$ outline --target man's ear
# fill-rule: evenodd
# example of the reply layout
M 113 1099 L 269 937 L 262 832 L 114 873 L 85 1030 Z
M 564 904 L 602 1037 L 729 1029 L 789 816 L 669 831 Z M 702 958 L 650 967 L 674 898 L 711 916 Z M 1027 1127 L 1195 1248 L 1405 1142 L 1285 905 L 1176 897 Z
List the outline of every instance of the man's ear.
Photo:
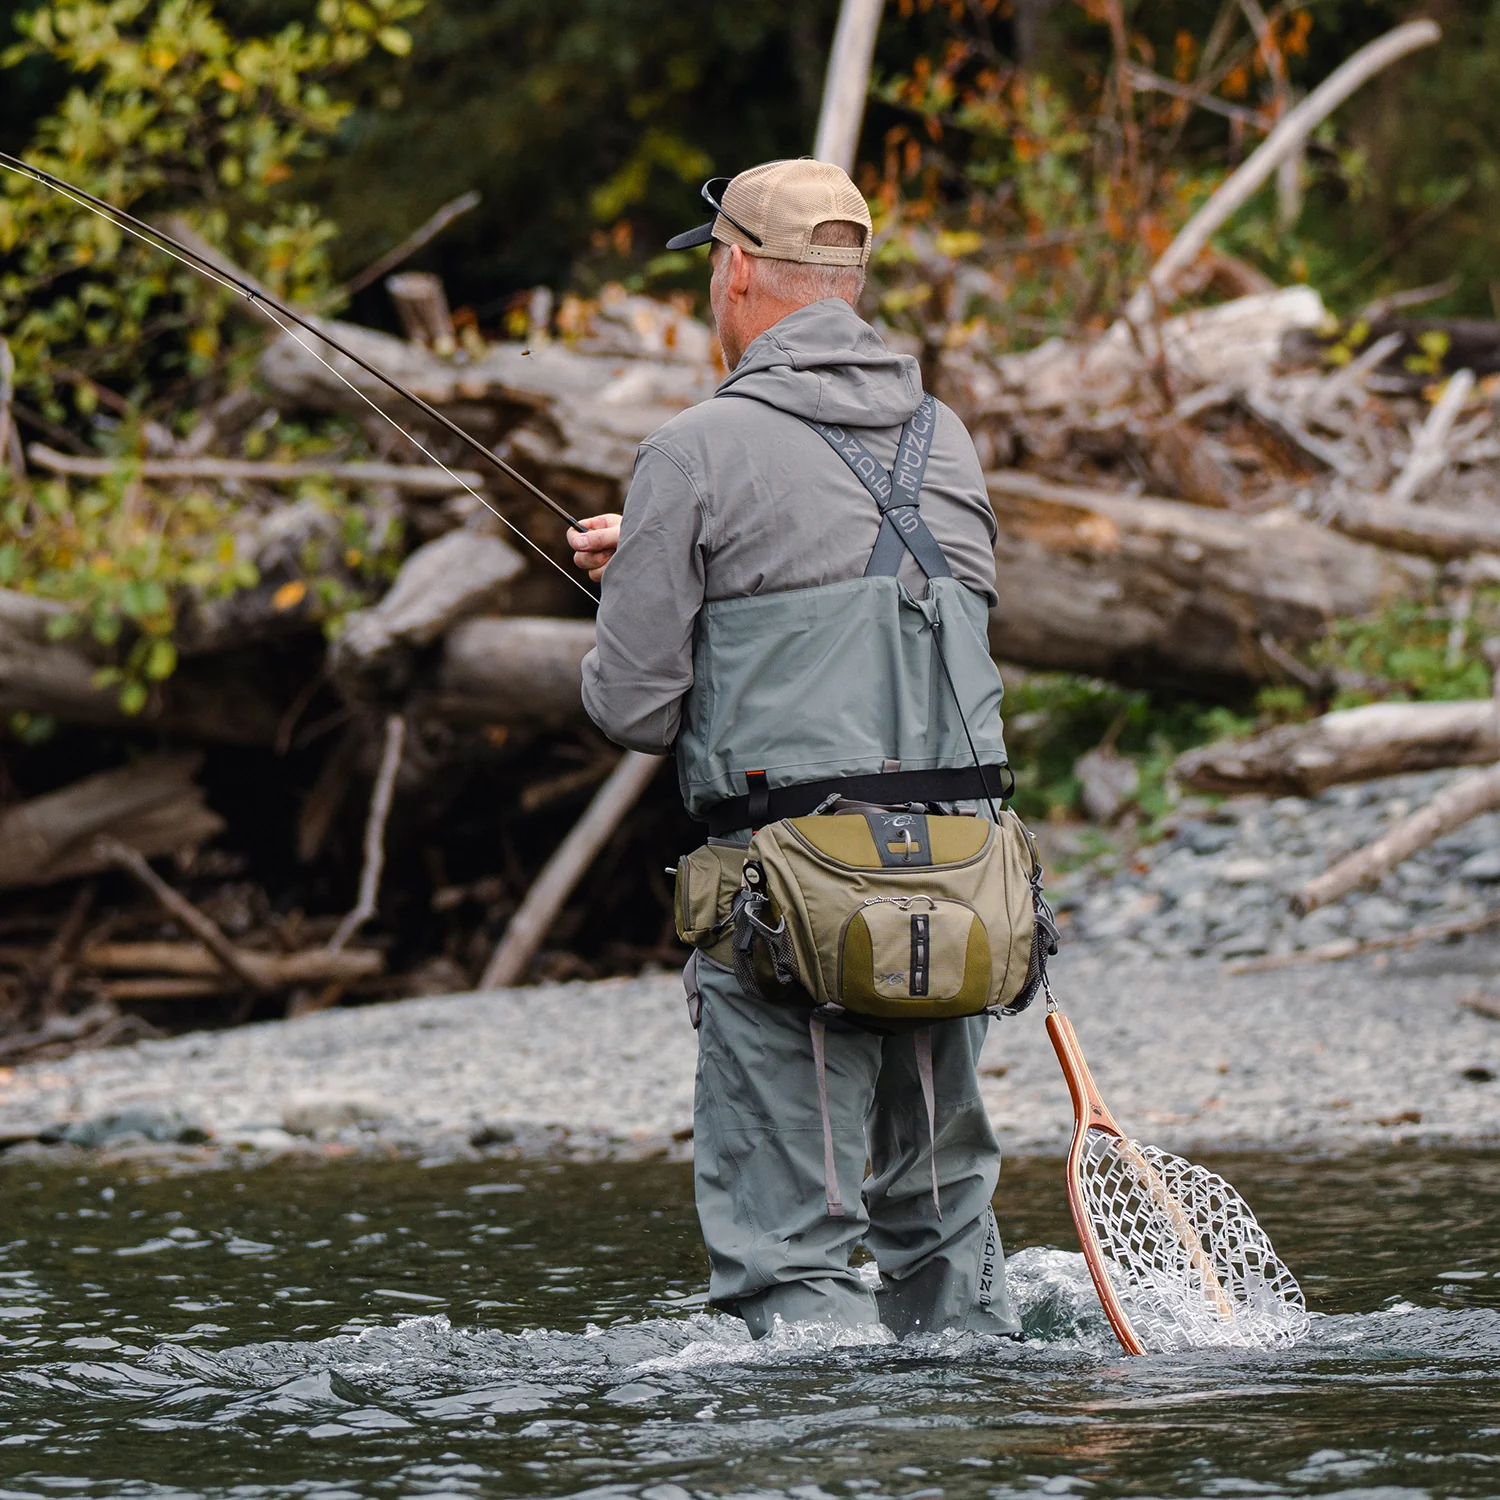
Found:
M 748 292 L 753 274 L 752 260 L 738 244 L 730 244 L 728 248 L 730 264 L 727 280 L 727 289 L 737 297 L 744 297 Z

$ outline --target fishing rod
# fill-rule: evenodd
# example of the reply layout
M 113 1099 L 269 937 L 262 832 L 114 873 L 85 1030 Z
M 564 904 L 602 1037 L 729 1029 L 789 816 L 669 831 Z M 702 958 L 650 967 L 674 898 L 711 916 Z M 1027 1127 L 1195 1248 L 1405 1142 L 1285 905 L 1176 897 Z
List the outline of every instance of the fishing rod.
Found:
M 111 223 L 152 248 L 179 261 L 260 307 L 281 330 L 290 336 L 462 488 L 477 499 L 539 555 L 591 599 L 596 597 L 500 512 L 489 500 L 454 474 L 452 470 L 287 324 L 307 331 L 428 416 L 572 528 L 584 532 L 587 528 L 540 488 L 441 411 L 330 335 L 317 321 L 304 316 L 263 290 L 210 260 L 166 232 L 32 164 L 0 150 L 0 167 L 34 180 Z

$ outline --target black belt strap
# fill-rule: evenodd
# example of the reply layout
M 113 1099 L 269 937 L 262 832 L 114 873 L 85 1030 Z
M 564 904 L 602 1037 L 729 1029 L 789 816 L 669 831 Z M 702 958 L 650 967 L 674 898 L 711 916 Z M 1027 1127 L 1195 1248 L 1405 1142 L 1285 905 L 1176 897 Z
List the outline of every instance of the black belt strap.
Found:
M 747 828 L 755 829 L 779 820 L 809 815 L 835 793 L 849 800 L 882 804 L 1008 799 L 1014 790 L 1014 777 L 1007 767 L 998 765 L 890 772 L 840 777 L 766 790 L 762 772 L 759 787 L 750 794 L 727 799 L 710 808 L 703 817 L 713 838 Z

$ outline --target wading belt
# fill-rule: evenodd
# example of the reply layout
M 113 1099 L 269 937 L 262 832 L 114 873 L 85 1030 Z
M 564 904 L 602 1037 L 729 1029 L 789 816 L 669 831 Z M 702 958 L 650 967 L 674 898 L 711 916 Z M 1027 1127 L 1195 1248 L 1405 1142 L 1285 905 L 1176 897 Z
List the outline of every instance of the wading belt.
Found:
M 765 772 L 748 772 L 751 792 L 716 803 L 705 815 L 710 837 L 720 837 L 745 828 L 757 829 L 775 821 L 809 815 L 831 796 L 838 795 L 849 800 L 887 805 L 915 802 L 946 802 L 1010 797 L 1014 787 L 1013 773 L 1005 766 L 963 767 L 890 772 L 840 777 L 776 788 L 767 788 Z

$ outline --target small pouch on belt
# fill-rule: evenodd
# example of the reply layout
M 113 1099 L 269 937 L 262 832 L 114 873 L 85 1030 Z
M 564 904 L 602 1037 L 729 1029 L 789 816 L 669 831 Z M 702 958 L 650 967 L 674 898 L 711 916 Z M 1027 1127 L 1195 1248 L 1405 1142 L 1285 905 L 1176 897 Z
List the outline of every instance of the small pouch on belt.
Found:
M 727 968 L 732 965 L 732 923 L 734 902 L 741 886 L 743 866 L 747 851 L 744 846 L 713 840 L 679 859 L 676 872 L 675 909 L 676 930 L 680 939 Z

